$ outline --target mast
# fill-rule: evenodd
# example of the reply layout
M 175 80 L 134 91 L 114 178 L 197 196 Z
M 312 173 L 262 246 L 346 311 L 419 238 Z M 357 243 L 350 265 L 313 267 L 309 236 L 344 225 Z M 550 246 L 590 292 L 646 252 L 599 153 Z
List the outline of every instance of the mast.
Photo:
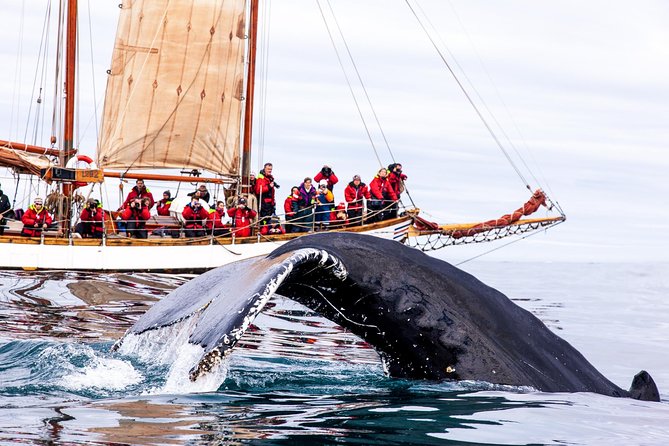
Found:
M 66 59 L 66 63 L 65 96 L 66 94 L 63 150 L 62 154 L 61 165 L 65 165 L 69 159 L 70 153 L 74 146 L 74 123 L 75 89 L 76 57 L 77 30 L 77 0 L 68 0 L 67 17 Z
M 249 46 L 249 61 L 247 77 L 247 87 L 242 151 L 241 169 L 242 179 L 242 192 L 248 192 L 251 157 L 252 129 L 254 96 L 257 42 L 258 0 L 250 0 L 250 7 Z
M 60 156 L 61 166 L 65 166 L 73 154 L 74 144 L 75 83 L 76 63 L 77 23 L 77 11 L 78 7 L 77 0 L 69 0 L 67 4 L 66 50 L 65 105 L 65 119 L 63 131 L 63 144 Z M 69 229 L 71 213 L 71 205 L 70 201 L 74 188 L 71 183 L 62 183 L 62 189 L 63 193 L 67 198 L 65 207 L 58 210 L 66 233 L 69 233 Z

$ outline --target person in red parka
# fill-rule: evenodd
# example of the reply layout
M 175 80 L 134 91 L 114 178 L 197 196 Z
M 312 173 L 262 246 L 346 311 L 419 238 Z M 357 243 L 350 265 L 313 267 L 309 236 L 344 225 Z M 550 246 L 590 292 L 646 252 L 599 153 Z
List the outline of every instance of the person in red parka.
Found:
M 370 183 L 370 189 L 371 199 L 369 203 L 369 209 L 373 213 L 369 221 L 374 222 L 384 220 L 392 217 L 389 209 L 398 198 L 390 184 L 387 177 L 388 173 L 385 168 L 381 168 L 376 176 Z
M 332 170 L 330 166 L 324 165 L 320 171 L 320 172 L 316 174 L 314 178 L 314 182 L 320 184 L 321 180 L 327 180 L 327 189 L 333 192 L 333 186 L 338 182 L 338 178 Z
M 256 217 L 257 213 L 248 207 L 246 199 L 242 197 L 239 197 L 237 206 L 229 209 L 228 214 L 232 219 L 233 234 L 237 237 L 246 237 L 251 236 L 252 232 L 251 227 L 251 220 Z
M 259 213 L 261 220 L 264 217 L 269 217 L 276 213 L 275 190 L 279 188 L 279 185 L 275 183 L 274 178 L 272 174 L 273 166 L 271 163 L 265 163 L 263 170 L 256 176 L 255 193 L 259 200 Z
M 127 207 L 137 198 L 141 199 L 148 198 L 149 202 L 148 209 L 150 210 L 154 205 L 155 201 L 153 196 L 149 190 L 145 186 L 144 180 L 138 179 L 136 182 L 136 186 L 134 186 L 128 195 L 126 199 L 122 205 L 119 209 L 119 211 Z
M 363 213 L 364 207 L 363 198 L 370 201 L 371 197 L 369 189 L 365 183 L 361 182 L 361 177 L 358 175 L 354 175 L 353 179 L 347 186 L 344 191 L 345 199 L 348 204 L 347 214 L 349 221 L 352 225 L 361 225 L 363 222 Z
M 348 226 L 349 222 L 346 207 L 346 203 L 340 202 L 335 208 L 332 212 L 331 219 L 330 228 L 339 228 Z
M 199 200 L 196 196 L 193 196 L 190 203 L 183 208 L 182 215 L 185 221 L 184 228 L 185 226 L 185 236 L 188 238 L 205 236 L 204 222 L 208 219 L 209 215 L 206 209 L 203 208 Z
M 230 225 L 225 222 L 227 218 L 225 210 L 225 205 L 223 201 L 218 201 L 215 210 L 210 212 L 206 224 L 208 233 L 217 236 L 229 235 L 230 231 Z
M 22 221 L 24 226 L 20 235 L 31 237 L 40 237 L 43 230 L 45 230 L 53 223 L 52 218 L 43 206 L 43 199 L 38 197 L 37 197 L 22 217 Z
M 145 228 L 146 222 L 150 217 L 149 206 L 150 202 L 148 198 L 143 199 L 135 198 L 123 211 L 121 214 L 121 218 L 126 221 L 126 232 L 128 236 L 144 239 L 148 238 L 148 234 Z
M 397 200 L 399 200 L 402 192 L 404 191 L 404 183 L 407 179 L 406 175 L 402 173 L 402 165 L 399 163 L 393 163 L 388 166 L 388 181 L 397 197 Z M 394 203 L 391 209 L 390 208 L 391 217 L 397 217 L 398 203 Z
M 102 238 L 104 230 L 104 214 L 105 214 L 99 201 L 91 197 L 87 202 L 86 206 L 82 211 L 80 215 L 80 221 L 75 228 L 75 232 L 79 234 L 83 237 Z
M 277 235 L 284 234 L 285 232 L 284 228 L 281 226 L 279 216 L 273 215 L 270 220 L 267 224 L 261 226 L 260 233 L 263 235 Z
M 294 226 L 289 223 L 296 218 L 299 207 L 299 201 L 301 197 L 299 189 L 296 185 L 291 188 L 291 194 L 285 199 L 284 204 L 285 219 L 286 219 L 285 231 L 289 233 L 297 232 L 293 230 Z
M 160 216 L 170 216 L 170 208 L 172 203 L 171 192 L 168 190 L 163 193 L 163 197 L 157 204 L 157 214 Z

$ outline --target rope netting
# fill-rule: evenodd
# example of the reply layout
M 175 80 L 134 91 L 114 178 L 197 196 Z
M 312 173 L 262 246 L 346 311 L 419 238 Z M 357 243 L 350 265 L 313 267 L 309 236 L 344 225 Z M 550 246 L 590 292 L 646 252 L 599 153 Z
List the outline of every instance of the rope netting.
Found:
M 449 246 L 489 242 L 512 236 L 525 234 L 542 229 L 547 229 L 565 221 L 564 217 L 557 217 L 552 219 L 534 220 L 525 222 L 520 221 L 508 226 L 496 227 L 491 228 L 466 236 L 454 237 L 453 233 L 442 233 L 422 234 L 417 236 L 409 237 L 405 240 L 405 244 L 411 247 L 419 249 L 425 252 L 436 250 Z

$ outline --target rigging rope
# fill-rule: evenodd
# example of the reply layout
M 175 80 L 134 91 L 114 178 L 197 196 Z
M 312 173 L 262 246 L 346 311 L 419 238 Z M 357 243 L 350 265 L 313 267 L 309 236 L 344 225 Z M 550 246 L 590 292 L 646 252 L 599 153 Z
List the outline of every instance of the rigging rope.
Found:
M 479 118 L 491 136 L 527 189 L 532 190 L 528 182 L 511 157 L 475 103 L 456 74 L 451 66 L 414 9 L 408 0 L 404 0 L 422 29 L 452 76 Z
M 380 158 L 367 124 L 357 99 L 356 98 L 353 88 L 346 71 L 338 50 L 333 36 L 321 5 L 320 0 L 317 0 L 317 4 L 334 50 L 337 58 L 352 96 L 355 105 L 373 149 L 375 155 L 380 166 L 384 166 Z
M 332 15 L 333 19 L 343 43 L 362 89 L 364 93 L 377 125 L 379 129 L 390 156 L 393 162 L 396 162 L 395 158 L 387 138 L 367 90 L 351 52 L 332 7 L 330 0 L 326 0 Z

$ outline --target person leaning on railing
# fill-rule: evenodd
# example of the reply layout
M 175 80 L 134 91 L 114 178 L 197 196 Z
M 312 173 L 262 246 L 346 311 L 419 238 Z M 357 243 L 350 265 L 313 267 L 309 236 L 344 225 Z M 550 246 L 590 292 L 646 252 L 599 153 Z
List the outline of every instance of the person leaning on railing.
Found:
M 80 215 L 80 221 L 75 228 L 75 232 L 83 237 L 102 238 L 104 230 L 104 212 L 99 201 L 91 197 L 87 202 L 86 206 L 82 211 Z
M 306 177 L 301 185 L 299 186 L 300 198 L 298 202 L 298 208 L 297 217 L 294 221 L 296 228 L 292 232 L 308 232 L 313 230 L 314 220 L 314 208 L 317 192 L 316 188 L 312 184 L 312 180 L 310 177 Z
M 299 227 L 291 223 L 297 218 L 297 214 L 299 210 L 299 202 L 301 197 L 299 189 L 296 185 L 291 188 L 291 194 L 285 199 L 284 204 L 284 209 L 286 222 L 285 227 L 285 231 L 289 233 L 296 232 L 300 232 Z
M 363 199 L 370 200 L 371 197 L 369 189 L 365 183 L 361 182 L 361 176 L 356 174 L 344 190 L 345 199 L 348 205 L 347 211 L 349 223 L 353 225 L 362 225 L 363 221 L 363 212 L 364 208 Z
M 374 179 L 370 182 L 371 198 L 368 208 L 372 211 L 372 216 L 367 220 L 372 223 L 394 217 L 388 209 L 393 205 L 393 203 L 398 201 L 398 198 L 387 177 L 389 172 L 384 168 L 380 168 Z
M 182 214 L 185 221 L 184 233 L 187 238 L 199 237 L 203 237 L 205 234 L 204 222 L 208 219 L 209 213 L 202 206 L 197 195 L 193 195 L 190 203 L 184 207 Z
M 210 212 L 206 223 L 207 233 L 214 236 L 221 236 L 230 234 L 230 225 L 226 223 L 227 217 L 225 209 L 225 203 L 222 201 L 217 201 L 215 210 Z
M 320 231 L 329 229 L 331 214 L 334 209 L 334 195 L 328 188 L 327 180 L 322 180 L 319 182 L 318 191 L 316 197 L 315 218 L 316 226 L 316 230 Z
M 256 212 L 248 207 L 246 199 L 242 197 L 240 197 L 236 206 L 229 209 L 228 214 L 232 219 L 232 233 L 237 237 L 246 237 L 251 236 L 251 223 L 257 214 Z

